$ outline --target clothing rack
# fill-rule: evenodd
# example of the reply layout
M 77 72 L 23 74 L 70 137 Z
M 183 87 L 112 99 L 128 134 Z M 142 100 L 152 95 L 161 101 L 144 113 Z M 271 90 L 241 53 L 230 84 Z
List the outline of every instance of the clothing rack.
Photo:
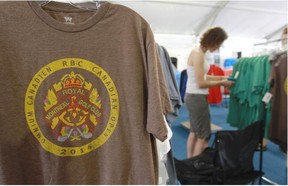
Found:
M 264 45 L 277 42 L 281 41 L 283 39 L 277 39 L 275 40 L 269 41 L 261 43 L 254 44 L 254 46 Z
M 263 167 L 263 147 L 262 140 L 265 135 L 264 132 L 266 130 L 267 126 L 268 125 L 266 115 L 267 117 L 267 112 L 269 108 L 268 105 L 269 101 L 265 102 L 267 100 L 263 99 L 264 94 L 269 90 L 265 90 L 265 93 L 264 91 L 262 95 L 261 93 L 261 98 L 258 100 L 257 100 L 259 107 L 259 111 L 262 110 L 261 112 L 265 112 L 262 114 L 263 113 L 259 113 L 260 118 L 256 118 L 256 119 L 264 121 L 262 123 L 262 130 L 261 135 L 259 141 L 261 147 L 259 157 L 259 169 L 262 173 Z M 272 185 L 278 184 L 273 181 L 272 181 L 263 175 L 262 175 L 260 179 L 259 180 L 259 185 L 261 185 L 263 180 L 266 183 L 268 183 Z M 262 56 L 254 57 L 253 56 L 254 61 L 253 59 L 251 62 L 257 62 L 255 59 L 259 59 L 263 58 L 263 62 L 267 60 L 269 56 L 267 55 L 260 55 Z M 237 70 L 237 68 L 233 69 L 235 70 L 232 74 L 234 73 L 235 74 Z M 243 62 L 245 59 L 246 58 L 242 58 Z M 253 79 L 254 79 L 254 76 L 252 77 L 248 76 Z M 265 74 L 265 79 L 267 78 Z M 241 67 L 240 70 L 243 70 Z M 240 80 L 238 77 L 238 81 Z M 261 105 L 260 103 L 259 101 L 261 101 Z M 234 120 L 233 122 L 236 123 Z M 269 61 L 266 62 L 269 63 Z M 278 41 L 280 41 L 279 39 Z M 254 75 L 254 73 L 252 74 Z M 232 121 L 230 122 L 232 123 Z M 233 124 L 232 126 L 234 126 Z M 236 125 L 235 127 L 237 127 Z M 239 64 L 239 61 L 238 62 Z M 264 86 L 265 88 L 265 85 Z M 229 116 L 228 117 L 229 119 Z
M 268 103 L 272 100 L 268 99 L 265 102 L 265 95 L 262 101 L 263 101 L 264 112 L 264 116 L 263 114 L 264 119 L 266 119 L 266 114 L 265 109 L 269 108 L 267 107 Z M 279 184 L 265 177 L 262 177 L 262 180 L 272 185 L 279 185 Z M 276 55 L 281 55 L 287 53 L 287 50 L 280 52 L 271 57 L 271 56 L 270 54 L 270 59 L 272 59 L 272 62 L 274 60 Z M 277 66 L 281 63 L 281 59 L 280 61 L 275 62 L 275 64 L 271 64 Z M 272 97 L 272 93 L 273 93 L 270 89 L 270 91 Z M 273 95 L 275 99 L 275 97 L 277 95 Z M 285 59 L 284 61 L 286 61 Z
M 262 177 L 261 179 L 268 183 L 272 185 L 280 185 L 277 183 L 272 181 L 265 177 Z
M 264 132 L 266 121 L 266 113 L 267 105 L 270 100 L 267 102 L 263 101 L 263 108 L 264 106 L 263 113 L 264 111 L 263 115 L 263 119 L 264 117 L 263 122 L 264 126 L 262 126 L 262 130 L 263 130 L 261 134 L 264 134 Z M 260 180 L 259 181 L 259 185 L 263 184 L 262 183 L 262 179 L 263 180 L 268 183 L 272 185 L 281 185 L 277 183 L 263 176 L 262 176 Z M 260 140 L 261 149 L 260 152 L 260 170 L 262 173 L 262 169 L 263 155 L 263 150 L 262 137 Z

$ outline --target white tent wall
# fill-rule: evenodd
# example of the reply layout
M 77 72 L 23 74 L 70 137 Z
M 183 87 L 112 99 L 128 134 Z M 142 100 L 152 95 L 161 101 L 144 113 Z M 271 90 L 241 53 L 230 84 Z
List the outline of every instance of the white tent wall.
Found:
M 156 42 L 166 48 L 171 56 L 178 58 L 178 69 L 181 70 L 185 68 L 188 56 L 191 50 L 197 43 L 202 33 L 210 27 L 220 26 L 225 29 L 229 36 L 221 48 L 219 53 L 221 62 L 226 58 L 235 57 L 236 53 L 241 51 L 243 57 L 253 56 L 262 53 L 269 53 L 269 50 L 281 47 L 281 42 L 270 43 L 276 39 L 280 39 L 281 33 L 283 29 L 288 24 L 288 9 L 287 0 L 239 0 L 204 0 L 200 1 L 190 0 L 112 0 L 108 2 L 127 6 L 142 16 L 150 24 L 155 36 Z M 88 1 L 90 0 L 55 0 L 57 1 L 79 3 Z
M 162 34 L 155 34 L 155 39 L 157 43 L 163 46 L 168 50 L 170 57 L 176 57 L 178 60 L 178 70 L 182 71 L 182 70 L 186 68 L 186 64 L 190 53 L 193 47 L 195 47 L 198 43 L 199 39 L 200 38 L 192 35 L 184 35 Z M 253 56 L 258 54 L 262 54 L 266 52 L 269 53 L 269 50 L 272 49 L 279 48 L 281 45 L 274 45 L 271 47 L 266 46 L 262 47 L 255 47 L 254 44 L 255 41 L 257 42 L 259 40 L 252 40 L 248 38 L 229 37 L 229 38 L 221 47 L 219 52 L 213 53 L 209 55 L 220 55 L 220 66 L 223 66 L 224 60 L 228 58 L 237 58 L 237 52 L 241 51 L 243 56 L 248 57 Z
M 177 68 L 181 71 L 186 68 L 186 64 L 190 53 L 193 47 L 194 47 L 198 44 L 199 36 L 198 38 L 194 36 L 188 35 L 184 35 L 162 34 L 155 34 L 155 39 L 157 43 L 163 46 L 168 50 L 170 57 L 176 57 L 178 60 L 178 64 Z M 254 47 L 254 40 L 243 38 L 232 37 L 227 40 L 221 47 L 219 52 L 213 53 L 209 55 L 220 55 L 220 66 L 223 66 L 224 60 L 228 58 L 237 58 L 237 52 L 241 51 L 243 57 L 249 57 L 261 54 L 269 53 L 269 51 L 280 47 L 279 43 L 276 45 L 270 46 L 266 46 Z
M 186 68 L 186 63 L 191 50 L 197 43 L 196 37 L 191 35 L 182 35 L 164 34 L 155 34 L 155 39 L 158 44 L 166 48 L 169 53 L 170 57 L 176 57 L 177 59 L 177 69 L 182 71 L 182 70 Z
M 210 27 L 219 26 L 225 29 L 228 33 L 229 37 L 221 48 L 219 52 L 221 63 L 227 58 L 236 57 L 236 52 L 241 51 L 243 57 L 248 57 L 259 54 L 268 53 L 272 49 L 279 48 L 281 43 L 277 42 L 269 44 L 255 45 L 256 44 L 268 42 L 276 39 L 280 39 L 281 33 L 283 29 L 288 24 L 287 9 L 287 0 L 277 1 L 273 0 L 267 1 L 237 1 L 233 0 L 227 1 L 208 1 L 204 0 L 200 1 L 188 0 L 128 0 L 124 1 L 120 0 L 115 0 L 111 2 L 121 4 L 130 8 L 138 13 L 150 23 L 152 29 L 155 34 L 155 39 L 158 43 L 166 48 L 171 56 L 178 58 L 178 70 L 186 68 L 187 59 L 192 48 L 196 45 L 199 38 L 204 31 Z

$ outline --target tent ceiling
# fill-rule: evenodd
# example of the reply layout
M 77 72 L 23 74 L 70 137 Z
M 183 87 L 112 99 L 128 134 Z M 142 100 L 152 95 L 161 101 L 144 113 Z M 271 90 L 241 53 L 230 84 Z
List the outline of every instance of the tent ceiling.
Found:
M 209 1 L 177 0 L 150 0 L 118 1 L 112 1 L 112 3 L 122 4 L 136 11 L 150 23 L 153 31 L 158 34 L 181 34 L 189 35 L 193 34 L 198 35 L 210 27 L 217 26 L 223 27 L 228 33 L 230 37 L 242 37 L 256 39 L 262 39 L 264 38 L 273 40 L 279 38 L 282 30 L 287 24 L 287 0 L 277 1 L 272 0 L 268 1 Z

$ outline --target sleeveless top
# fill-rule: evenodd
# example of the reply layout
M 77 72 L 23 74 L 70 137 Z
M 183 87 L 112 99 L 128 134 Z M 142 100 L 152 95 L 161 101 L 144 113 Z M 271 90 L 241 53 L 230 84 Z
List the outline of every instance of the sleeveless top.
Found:
M 195 70 L 194 66 L 188 65 L 187 66 L 187 72 L 188 78 L 186 87 L 186 93 L 193 94 L 201 94 L 208 95 L 208 88 L 199 88 L 199 87 L 196 81 L 196 77 Z M 205 59 L 204 64 L 204 73 L 207 74 L 207 73 L 209 69 L 209 65 Z M 206 79 L 206 75 L 205 76 Z

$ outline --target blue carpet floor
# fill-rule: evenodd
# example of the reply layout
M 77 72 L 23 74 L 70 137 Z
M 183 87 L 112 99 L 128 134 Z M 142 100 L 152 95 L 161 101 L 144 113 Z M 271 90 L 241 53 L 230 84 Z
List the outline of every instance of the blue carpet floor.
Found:
M 287 185 L 287 156 L 283 153 L 282 153 L 277 145 L 269 141 L 268 140 L 267 149 L 263 154 L 263 161 L 262 165 L 263 167 L 264 177 L 278 184 L 283 185 Z M 186 107 L 184 103 L 181 108 L 179 117 L 172 123 L 171 127 L 173 132 L 172 141 L 172 148 L 174 156 L 178 159 L 186 159 L 186 141 L 189 133 L 190 132 L 179 124 L 183 121 L 188 121 L 188 112 Z M 235 128 L 230 126 L 226 121 L 227 115 L 229 110 L 222 105 L 215 105 L 210 107 L 211 119 L 213 123 L 219 126 L 224 130 L 234 130 Z M 254 157 L 254 165 L 258 170 L 259 164 L 259 153 L 257 152 Z M 209 144 L 211 145 L 214 137 L 212 134 Z M 269 185 L 269 182 L 262 181 L 262 185 L 263 184 Z

